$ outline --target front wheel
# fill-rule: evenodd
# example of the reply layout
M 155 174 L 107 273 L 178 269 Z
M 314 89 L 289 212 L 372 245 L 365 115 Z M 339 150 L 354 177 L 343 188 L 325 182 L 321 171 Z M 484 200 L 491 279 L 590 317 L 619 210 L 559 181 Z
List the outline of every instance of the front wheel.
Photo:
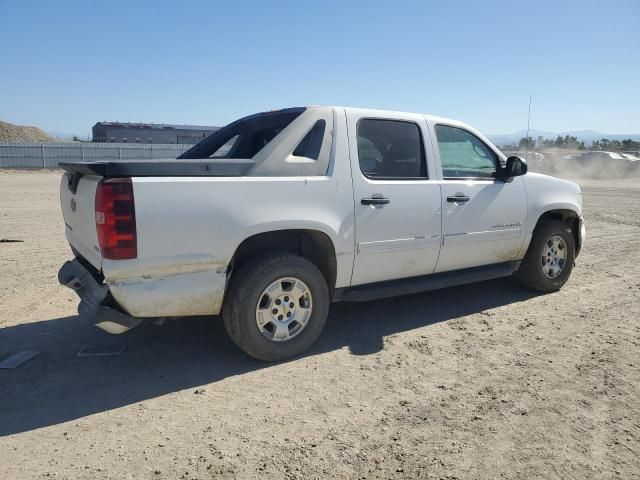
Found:
M 566 282 L 570 276 L 573 268 L 575 257 L 575 241 L 571 229 L 561 221 L 548 221 L 535 229 L 528 251 L 516 274 L 517 277 L 524 286 L 542 292 L 550 292 L 559 290 Z
M 230 285 L 224 302 L 223 315 L 225 327 L 230 337 L 238 347 L 254 358 L 266 361 L 278 361 L 301 354 L 315 342 L 323 330 L 328 313 L 329 301 L 328 288 L 324 277 L 316 266 L 304 258 L 288 253 L 271 253 L 248 261 L 231 279 Z

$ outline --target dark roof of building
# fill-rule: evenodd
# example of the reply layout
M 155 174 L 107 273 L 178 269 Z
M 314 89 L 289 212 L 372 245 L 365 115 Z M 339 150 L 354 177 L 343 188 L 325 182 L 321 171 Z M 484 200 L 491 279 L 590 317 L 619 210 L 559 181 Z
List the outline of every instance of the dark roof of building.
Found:
M 117 122 L 112 122 L 105 121 L 101 122 L 97 122 L 94 126 L 111 126 L 127 128 L 152 129 L 160 130 L 164 129 L 181 130 L 191 130 L 214 131 L 219 129 L 221 127 L 211 126 L 189 125 L 172 124 L 154 123 L 139 123 Z

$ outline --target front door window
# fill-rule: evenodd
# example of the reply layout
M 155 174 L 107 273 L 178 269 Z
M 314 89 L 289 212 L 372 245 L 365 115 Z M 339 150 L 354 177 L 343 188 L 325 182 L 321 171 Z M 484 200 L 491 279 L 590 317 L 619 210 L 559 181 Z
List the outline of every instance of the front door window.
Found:
M 474 135 L 463 129 L 445 125 L 435 125 L 436 133 L 444 179 L 463 178 L 494 178 L 499 164 L 498 156 L 483 142 Z

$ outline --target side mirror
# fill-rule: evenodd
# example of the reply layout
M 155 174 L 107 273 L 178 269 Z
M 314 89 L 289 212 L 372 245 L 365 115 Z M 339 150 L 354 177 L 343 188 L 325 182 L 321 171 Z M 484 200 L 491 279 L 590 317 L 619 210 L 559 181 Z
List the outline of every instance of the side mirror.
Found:
M 527 173 L 528 169 L 526 160 L 520 157 L 516 156 L 509 156 L 506 161 L 506 166 L 502 170 L 502 178 L 510 178 L 523 175 Z

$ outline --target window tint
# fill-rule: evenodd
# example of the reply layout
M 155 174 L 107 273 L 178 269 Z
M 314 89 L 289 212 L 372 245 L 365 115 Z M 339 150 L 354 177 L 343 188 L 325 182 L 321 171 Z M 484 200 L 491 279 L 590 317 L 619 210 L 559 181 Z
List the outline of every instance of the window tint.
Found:
M 365 176 L 372 178 L 426 178 L 425 156 L 419 128 L 416 124 L 409 122 L 392 120 L 364 119 L 358 122 L 357 130 L 358 154 L 360 167 Z
M 223 158 L 248 159 L 252 158 L 305 110 L 304 108 L 292 108 L 273 112 L 261 113 L 240 119 L 214 132 L 179 157 L 188 159 Z M 226 145 L 231 145 L 225 154 L 223 149 Z
M 460 128 L 436 124 L 435 128 L 443 171 L 443 177 L 448 178 L 470 178 L 485 177 L 490 178 L 494 177 L 499 160 L 496 154 L 483 142 L 474 135 Z
M 305 157 L 310 159 L 317 160 L 319 156 L 323 141 L 326 123 L 325 120 L 319 120 L 301 141 L 293 152 L 293 156 Z

